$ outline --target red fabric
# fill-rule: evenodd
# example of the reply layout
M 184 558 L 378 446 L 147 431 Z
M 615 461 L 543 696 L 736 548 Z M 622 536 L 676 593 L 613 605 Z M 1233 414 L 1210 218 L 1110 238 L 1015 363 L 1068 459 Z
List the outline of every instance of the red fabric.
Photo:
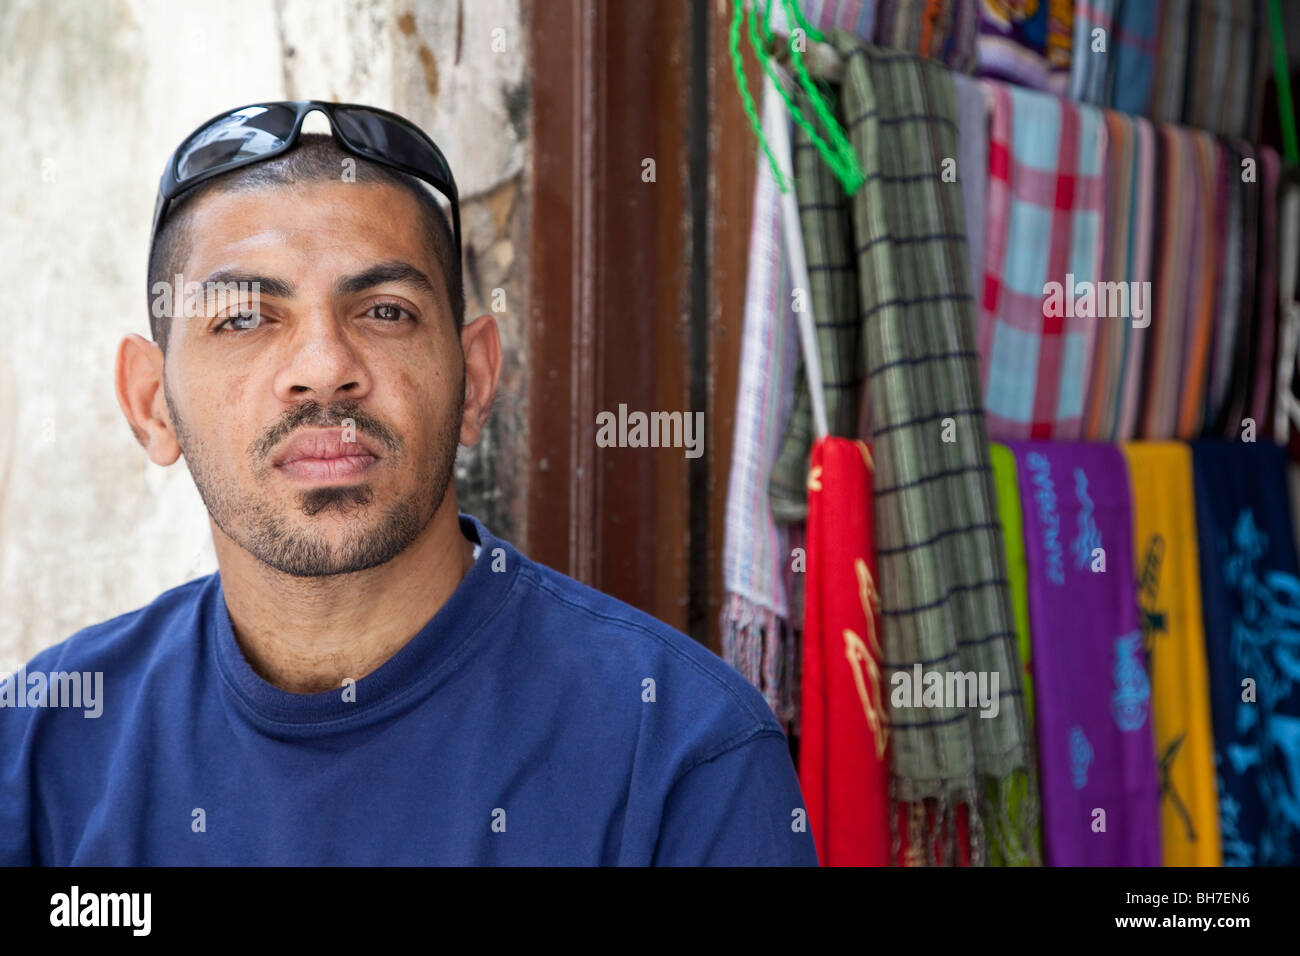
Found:
M 886 713 L 881 663 L 879 600 L 876 586 L 870 445 L 833 436 L 817 442 L 811 451 L 802 683 L 802 723 L 799 759 L 800 782 L 819 859 L 823 865 L 888 865 L 890 845 Z
M 928 833 L 937 826 L 937 832 L 930 842 L 931 859 L 927 866 L 944 866 L 943 849 L 948 843 L 947 826 L 937 819 L 935 804 L 931 801 L 925 804 L 898 803 L 896 823 L 900 839 L 900 849 L 896 863 L 900 866 L 922 866 L 919 852 L 912 852 L 908 831 L 908 818 L 916 807 L 918 814 L 924 811 L 924 817 L 918 817 L 922 833 Z M 957 837 L 955 866 L 970 866 L 969 816 L 967 804 L 961 803 L 956 808 L 956 825 Z

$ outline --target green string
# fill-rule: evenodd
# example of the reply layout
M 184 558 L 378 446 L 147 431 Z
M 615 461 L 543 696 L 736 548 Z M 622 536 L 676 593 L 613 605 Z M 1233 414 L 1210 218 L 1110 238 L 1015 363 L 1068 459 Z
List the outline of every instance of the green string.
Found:
M 760 28 L 769 45 L 773 37 L 770 18 L 771 0 L 766 0 L 764 11 L 759 11 L 757 1 L 751 4 L 748 20 L 749 36 L 756 57 L 766 74 L 770 77 L 795 121 L 807 131 L 816 147 L 849 194 L 853 194 L 865 179 L 856 155 L 828 103 L 804 66 L 800 51 L 791 49 L 791 59 L 797 76 L 811 103 L 814 112 L 828 132 L 833 145 L 826 143 L 793 100 L 777 76 L 764 43 L 759 36 Z M 737 83 L 747 116 L 771 166 L 778 186 L 784 194 L 787 190 L 785 176 L 775 160 L 763 132 L 752 97 L 747 89 L 739 44 L 740 21 L 744 15 L 743 0 L 733 0 L 733 14 L 730 33 L 730 51 Z M 794 0 L 782 0 L 789 19 L 796 23 L 816 42 L 824 42 L 824 36 L 811 26 Z
M 763 131 L 762 124 L 757 114 L 753 99 L 747 88 L 742 59 L 739 50 L 740 25 L 743 14 L 742 0 L 733 0 L 733 14 L 729 34 L 729 48 L 738 87 L 747 116 L 772 169 L 777 184 L 782 194 L 788 191 L 784 174 L 775 160 Z
M 777 76 L 765 48 L 760 45 L 754 23 L 757 7 L 755 3 L 750 9 L 750 36 L 756 57 L 773 83 L 795 121 L 807 131 L 816 147 L 849 194 L 854 193 L 864 179 L 855 155 L 825 99 L 803 65 L 801 52 L 792 48 L 791 57 L 796 72 L 816 114 L 829 132 L 835 146 L 828 145 L 794 102 Z M 802 13 L 791 0 L 783 0 L 787 13 L 797 22 L 802 20 Z M 761 24 L 766 35 L 771 36 L 769 21 L 763 20 Z
M 815 129 L 804 119 L 782 87 L 778 87 L 794 117 L 811 136 L 815 144 L 839 179 L 849 195 L 855 193 L 865 178 L 857 157 L 842 128 L 836 119 L 827 99 L 808 73 L 800 53 L 792 48 L 791 57 L 795 71 L 812 104 L 814 111 L 827 130 L 834 144 L 834 154 L 817 134 Z M 808 31 L 816 42 L 823 42 L 824 38 L 808 24 L 795 0 L 784 0 L 787 12 Z
M 1288 164 L 1295 165 L 1300 161 L 1300 149 L 1297 145 L 1297 137 L 1289 78 L 1285 41 L 1284 25 L 1279 0 L 1269 0 L 1270 26 L 1274 59 L 1275 80 L 1277 89 L 1279 113 L 1283 136 L 1284 148 Z

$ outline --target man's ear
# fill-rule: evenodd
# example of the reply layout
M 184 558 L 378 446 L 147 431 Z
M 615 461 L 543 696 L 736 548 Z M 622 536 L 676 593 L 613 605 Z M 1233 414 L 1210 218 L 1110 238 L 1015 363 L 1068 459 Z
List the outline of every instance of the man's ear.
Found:
M 124 337 L 117 350 L 115 376 L 115 391 L 120 406 L 135 437 L 145 449 L 151 461 L 161 466 L 170 466 L 180 457 L 180 448 L 174 433 L 163 390 L 164 359 L 159 345 L 132 332 Z
M 465 361 L 465 400 L 459 440 L 461 445 L 473 445 L 477 442 L 491 409 L 501 370 L 501 350 L 497 326 L 493 316 L 485 313 L 463 327 L 461 337 Z

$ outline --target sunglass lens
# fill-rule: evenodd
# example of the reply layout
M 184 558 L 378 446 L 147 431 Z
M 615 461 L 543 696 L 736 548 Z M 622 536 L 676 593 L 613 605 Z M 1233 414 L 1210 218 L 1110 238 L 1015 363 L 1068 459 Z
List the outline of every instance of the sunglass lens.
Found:
M 297 112 L 291 107 L 274 105 L 248 107 L 214 122 L 197 133 L 185 144 L 177 163 L 177 178 L 181 182 L 215 168 L 232 164 L 248 158 L 267 154 L 284 145 L 293 129 Z
M 354 147 L 399 161 L 410 167 L 421 170 L 450 187 L 452 181 L 450 171 L 443 157 L 415 132 L 402 123 L 368 111 L 348 108 L 335 109 L 335 120 L 339 131 Z

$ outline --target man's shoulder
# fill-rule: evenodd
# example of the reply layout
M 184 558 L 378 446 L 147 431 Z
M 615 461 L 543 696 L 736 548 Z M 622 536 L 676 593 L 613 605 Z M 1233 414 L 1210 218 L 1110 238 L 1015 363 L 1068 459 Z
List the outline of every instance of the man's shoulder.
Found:
M 553 666 L 570 668 L 584 678 L 589 694 L 612 690 L 620 695 L 634 689 L 642 703 L 661 704 L 666 711 L 705 730 L 714 741 L 738 743 L 763 732 L 785 733 L 759 691 L 706 646 L 647 613 L 550 568 L 525 558 L 520 577 L 526 593 L 522 597 L 527 618 L 520 622 L 528 636 L 530 650 Z
M 193 647 L 199 625 L 198 608 L 204 589 L 212 583 L 213 574 L 171 588 L 161 593 L 146 605 L 80 629 L 64 640 L 37 653 L 25 666 L 25 671 L 100 671 L 108 669 L 121 673 L 131 666 L 157 657 L 161 649 L 169 643 L 187 647 Z

